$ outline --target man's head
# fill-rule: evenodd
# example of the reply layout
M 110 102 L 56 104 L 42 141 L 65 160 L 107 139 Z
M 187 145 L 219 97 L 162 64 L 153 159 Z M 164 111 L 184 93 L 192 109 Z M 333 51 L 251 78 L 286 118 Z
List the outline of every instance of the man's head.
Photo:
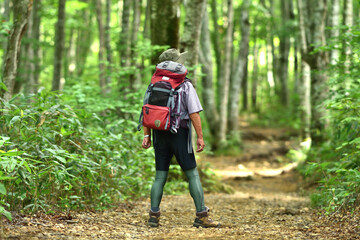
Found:
M 159 57 L 160 62 L 168 61 L 172 61 L 177 62 L 181 64 L 184 64 L 185 61 L 187 56 L 187 52 L 180 53 L 177 49 L 173 48 L 172 48 L 163 52 Z

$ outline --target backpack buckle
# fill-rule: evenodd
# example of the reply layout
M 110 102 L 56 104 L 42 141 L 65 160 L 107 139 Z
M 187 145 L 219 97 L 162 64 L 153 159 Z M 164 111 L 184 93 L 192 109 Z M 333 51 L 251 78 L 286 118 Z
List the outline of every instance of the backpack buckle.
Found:
M 177 133 L 177 129 L 173 127 L 170 129 L 170 131 L 171 133 L 176 134 Z

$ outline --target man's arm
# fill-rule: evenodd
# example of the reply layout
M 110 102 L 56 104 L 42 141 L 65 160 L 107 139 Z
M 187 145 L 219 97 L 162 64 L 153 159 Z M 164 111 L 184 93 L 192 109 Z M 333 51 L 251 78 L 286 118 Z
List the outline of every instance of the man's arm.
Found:
M 200 114 L 197 112 L 198 113 L 193 113 L 189 115 L 196 132 L 197 136 L 197 148 L 196 152 L 201 152 L 204 150 L 205 144 L 203 138 L 203 136 L 201 122 Z
M 142 145 L 143 148 L 148 149 L 150 146 L 151 148 L 151 129 L 147 128 L 148 127 L 143 126 L 144 136 L 143 140 Z

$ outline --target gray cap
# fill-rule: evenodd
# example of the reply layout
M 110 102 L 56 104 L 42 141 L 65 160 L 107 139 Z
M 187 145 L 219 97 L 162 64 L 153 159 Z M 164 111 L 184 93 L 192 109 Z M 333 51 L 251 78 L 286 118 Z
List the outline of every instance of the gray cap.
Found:
M 172 48 L 163 52 L 159 57 L 160 62 L 167 61 L 172 61 L 177 62 L 181 64 L 184 64 L 185 61 L 187 56 L 187 52 L 180 53 L 177 49 L 173 48 Z

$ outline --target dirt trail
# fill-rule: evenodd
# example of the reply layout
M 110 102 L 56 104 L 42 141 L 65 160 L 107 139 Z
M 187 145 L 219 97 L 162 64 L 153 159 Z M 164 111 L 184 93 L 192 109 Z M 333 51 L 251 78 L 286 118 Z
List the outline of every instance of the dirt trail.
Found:
M 149 199 L 145 199 L 132 204 L 102 212 L 84 213 L 76 213 L 71 220 L 43 216 L 38 218 L 20 218 L 17 223 L 5 226 L 6 239 L 360 239 L 360 231 L 357 223 L 359 219 L 350 216 L 346 219 L 329 221 L 316 214 L 309 206 L 309 198 L 301 195 L 302 189 L 301 185 L 302 179 L 296 172 L 283 168 L 286 164 L 284 156 L 293 143 L 289 137 L 289 133 L 283 129 L 264 129 L 243 127 L 244 146 L 244 154 L 239 157 L 211 157 L 201 158 L 202 162 L 208 161 L 223 178 L 224 182 L 232 186 L 235 190 L 235 194 L 205 194 L 206 205 L 212 209 L 212 218 L 221 222 L 222 227 L 217 229 L 205 229 L 192 227 L 195 211 L 191 197 L 187 194 L 179 196 L 164 196 L 161 207 L 162 211 L 161 224 L 160 228 L 151 228 L 146 225 Z

